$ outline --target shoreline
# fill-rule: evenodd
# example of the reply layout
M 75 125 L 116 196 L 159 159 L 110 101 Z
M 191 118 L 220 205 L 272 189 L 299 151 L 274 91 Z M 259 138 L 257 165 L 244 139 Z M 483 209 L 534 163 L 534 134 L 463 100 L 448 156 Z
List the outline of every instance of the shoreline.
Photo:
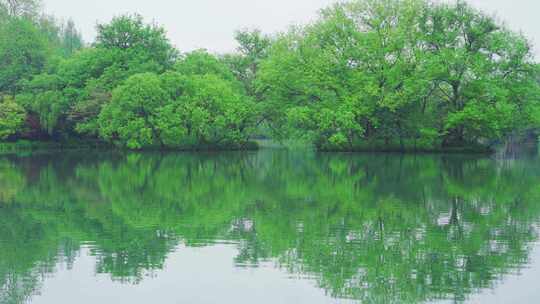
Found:
M 269 145 L 263 141 L 250 141 L 246 146 L 233 147 L 215 146 L 210 145 L 206 146 L 169 148 L 155 147 L 134 150 L 120 147 L 101 142 L 80 142 L 63 143 L 59 142 L 24 141 L 12 142 L 0 142 L 0 155 L 5 154 L 36 152 L 73 151 L 83 150 L 90 151 L 136 152 L 236 152 L 257 151 L 267 149 L 290 149 L 285 145 Z M 318 153 L 345 153 L 352 154 L 356 153 L 361 154 L 367 153 L 410 154 L 459 154 L 482 155 L 491 155 L 496 153 L 496 149 L 492 148 L 472 147 L 463 147 L 433 148 L 434 149 L 422 148 L 378 147 L 357 147 L 350 149 L 317 149 L 307 146 L 300 148 L 311 150 Z M 299 148 L 292 148 L 294 150 Z

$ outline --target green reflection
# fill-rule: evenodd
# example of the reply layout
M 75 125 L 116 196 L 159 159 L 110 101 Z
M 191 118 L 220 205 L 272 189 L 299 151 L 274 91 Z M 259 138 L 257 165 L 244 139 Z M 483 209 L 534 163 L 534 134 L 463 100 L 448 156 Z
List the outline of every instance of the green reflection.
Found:
M 540 217 L 540 163 L 535 159 L 497 161 L 491 159 L 460 156 L 420 156 L 349 154 L 310 154 L 268 150 L 259 152 L 206 154 L 117 154 L 113 153 L 48 155 L 28 157 L 3 157 L 0 163 L 0 303 L 19 303 L 39 292 L 42 275 L 52 273 L 60 262 L 71 266 L 83 246 L 89 247 L 97 260 L 96 271 L 126 283 L 138 283 L 148 274 L 163 268 L 168 255 L 180 244 L 191 246 L 210 246 L 217 243 L 231 243 L 239 249 L 234 263 L 239 267 L 257 267 L 262 262 L 271 261 L 291 273 L 316 280 L 318 286 L 334 297 L 364 300 L 368 303 L 416 303 L 439 299 L 463 300 L 479 290 L 492 287 L 507 274 L 527 265 L 530 248 L 537 239 L 535 225 Z

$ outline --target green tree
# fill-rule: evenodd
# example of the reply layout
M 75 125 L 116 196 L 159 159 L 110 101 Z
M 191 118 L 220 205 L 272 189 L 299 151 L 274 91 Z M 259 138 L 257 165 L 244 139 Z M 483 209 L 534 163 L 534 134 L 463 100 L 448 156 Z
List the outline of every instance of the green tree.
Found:
M 411 26 L 418 21 L 418 12 L 424 9 L 420 1 L 358 1 L 333 6 L 323 12 L 319 21 L 304 28 L 294 29 L 279 40 L 270 51 L 269 58 L 263 62 L 258 83 L 259 91 L 266 96 L 271 121 L 282 136 L 303 137 L 320 148 L 328 146 L 350 149 L 356 140 L 372 137 L 378 128 L 393 128 L 395 137 L 404 137 L 403 113 L 407 107 L 425 92 L 421 85 L 424 80 L 418 70 L 418 59 L 410 54 L 415 52 L 418 32 Z M 288 73 L 280 73 L 286 69 Z
M 25 121 L 26 117 L 26 113 L 24 109 L 13 101 L 10 97 L 4 97 L 4 99 L 0 101 L 0 140 L 4 140 L 13 135 L 21 131 Z
M 168 136 L 169 145 L 178 147 L 187 146 L 218 146 L 226 148 L 237 148 L 246 145 L 255 125 L 256 117 L 254 105 L 250 98 L 246 96 L 228 81 L 213 74 L 188 77 L 185 81 L 182 95 L 174 102 L 162 109 L 161 128 L 166 135 L 169 130 L 174 130 L 179 127 L 175 120 L 169 118 L 175 115 L 181 117 L 181 126 L 185 137 L 178 137 Z
M 149 72 L 160 73 L 172 67 L 178 55 L 175 49 L 165 35 L 165 30 L 157 25 L 145 24 L 141 16 L 137 15 L 124 15 L 113 19 L 110 23 L 97 25 L 98 35 L 94 48 L 88 50 L 83 54 L 78 54 L 71 60 L 61 67 L 61 71 L 73 81 L 71 92 L 74 100 L 67 116 L 78 132 L 91 137 L 97 136 L 98 132 L 97 118 L 103 106 L 109 103 L 112 91 L 130 77 L 136 74 Z
M 61 40 L 61 44 L 66 56 L 69 56 L 81 49 L 84 45 L 83 41 L 82 36 L 76 27 L 73 20 L 70 19 L 63 25 L 60 38 Z
M 158 109 L 164 105 L 167 100 L 166 93 L 161 87 L 161 82 L 158 75 L 148 73 L 135 75 L 131 77 L 121 86 L 114 90 L 110 104 L 105 106 L 99 117 L 100 134 L 104 139 L 112 141 L 119 141 L 122 145 L 132 149 L 139 149 L 145 147 L 154 146 L 160 144 L 161 139 L 155 122 Z
M 112 101 L 103 108 L 99 117 L 100 134 L 104 139 L 112 141 L 132 149 L 161 146 L 161 147 L 182 148 L 213 147 L 217 146 L 233 148 L 246 145 L 254 125 L 253 102 L 228 81 L 214 74 L 184 76 L 176 72 L 169 72 L 160 76 L 153 74 L 137 74 L 128 79 L 126 83 L 113 91 Z
M 0 27 L 0 91 L 14 95 L 18 90 L 18 84 L 21 80 L 30 78 L 33 75 L 41 72 L 45 65 L 48 55 L 47 41 L 40 33 L 40 32 L 30 20 L 25 19 L 11 18 L 6 24 Z
M 173 64 L 177 56 L 177 52 L 171 45 L 163 28 L 156 25 L 145 24 L 141 15 L 125 15 L 114 18 L 109 24 L 99 24 L 97 27 L 97 36 L 95 46 L 99 48 L 118 50 L 124 51 L 127 56 L 134 56 L 131 60 L 144 61 L 149 61 L 162 71 Z
M 237 53 L 233 54 L 228 54 L 223 57 L 224 62 L 226 62 L 236 77 L 243 83 L 246 90 L 250 96 L 255 96 L 255 83 L 261 62 L 266 58 L 272 43 L 272 39 L 270 37 L 263 34 L 258 30 L 244 30 L 235 32 L 235 38 L 238 44 Z
M 113 92 L 134 75 L 151 74 L 158 79 L 165 96 L 146 123 L 154 131 L 132 142 L 132 147 L 163 146 L 179 148 L 210 146 L 245 146 L 251 136 L 270 136 L 277 140 L 301 140 L 321 150 L 432 150 L 451 149 L 484 151 L 508 137 L 530 133 L 539 126 L 540 92 L 538 65 L 534 62 L 530 42 L 520 34 L 512 32 L 495 19 L 471 7 L 463 1 L 443 3 L 420 0 L 353 0 L 332 5 L 321 11 L 319 18 L 308 25 L 293 27 L 288 31 L 271 37 L 257 30 L 238 31 L 235 36 L 239 46 L 236 53 L 219 56 L 200 50 L 180 55 L 167 38 L 165 30 L 158 25 L 145 23 L 141 15 L 124 15 L 113 18 L 111 22 L 98 25 L 96 42 L 86 48 L 72 20 L 63 23 L 39 12 L 38 2 L 30 0 L 0 0 L 0 94 L 13 96 L 28 114 L 26 128 L 33 139 L 65 140 L 76 139 L 95 141 L 102 137 L 125 145 L 133 133 L 123 135 L 98 121 L 102 110 L 112 111 Z M 136 97 L 127 95 L 125 102 Z
M 40 135 L 55 139 L 66 139 L 80 137 L 93 140 L 99 136 L 98 116 L 103 106 L 110 102 L 112 91 L 132 75 L 148 72 L 160 73 L 171 67 L 177 52 L 170 44 L 163 29 L 156 26 L 144 24 L 140 16 L 123 16 L 112 19 L 111 23 L 98 25 L 98 38 L 94 46 L 75 52 L 83 45 L 79 34 L 71 21 L 61 27 L 54 27 L 54 22 L 49 22 L 49 28 L 60 51 L 59 55 L 69 57 L 53 61 L 44 72 L 28 80 L 19 82 L 23 90 L 17 97 L 17 101 L 21 104 L 33 115 L 39 118 L 39 129 L 44 132 Z
M 175 64 L 174 71 L 187 76 L 199 75 L 199 76 L 212 74 L 217 76 L 232 83 L 238 83 L 229 67 L 213 55 L 204 50 L 198 50 L 186 54 Z
M 433 6 L 427 13 L 421 27 L 428 47 L 426 51 L 429 55 L 426 61 L 437 95 L 436 101 L 443 112 L 445 143 L 449 145 L 475 142 L 479 139 L 497 139 L 528 123 L 529 119 L 524 110 L 538 89 L 538 85 L 532 82 L 534 72 L 530 42 L 524 37 L 510 31 L 490 17 L 472 8 L 462 0 L 454 4 L 442 4 Z
M 508 30 L 491 18 L 460 1 L 455 4 L 440 4 L 419 0 L 358 0 L 335 5 L 323 11 L 319 20 L 307 26 L 295 28 L 280 37 L 270 50 L 268 58 L 263 61 L 257 80 L 257 92 L 264 97 L 264 112 L 277 138 L 302 138 L 322 149 L 349 150 L 383 141 L 383 147 L 405 149 L 406 145 L 414 149 L 485 144 L 502 138 L 514 131 L 528 128 L 532 123 L 529 107 L 538 99 L 539 87 L 535 77 L 530 44 L 525 38 Z

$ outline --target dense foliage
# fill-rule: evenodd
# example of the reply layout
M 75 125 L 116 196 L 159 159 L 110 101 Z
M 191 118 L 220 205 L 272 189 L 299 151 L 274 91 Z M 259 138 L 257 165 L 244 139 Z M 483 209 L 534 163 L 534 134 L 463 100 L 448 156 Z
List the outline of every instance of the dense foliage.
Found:
M 402 147 L 408 142 L 423 147 L 462 145 L 484 143 L 501 138 L 513 131 L 530 127 L 533 120 L 531 108 L 538 108 L 538 86 L 529 43 L 525 38 L 507 30 L 493 19 L 471 8 L 462 1 L 455 4 L 431 4 L 424 1 L 359 1 L 336 5 L 324 11 L 320 20 L 309 26 L 291 31 L 279 39 L 272 48 L 268 59 L 263 65 L 259 78 L 259 90 L 265 92 L 266 99 L 274 112 L 271 121 L 283 135 L 304 138 L 321 148 L 352 149 L 361 141 L 383 141 L 388 145 L 394 141 Z
M 23 127 L 24 122 L 26 114 L 23 108 L 19 105 L 9 98 L 5 98 L 7 99 L 0 101 L 0 140 L 5 139 L 14 134 Z
M 258 31 L 239 31 L 235 37 L 239 45 L 237 53 L 216 56 L 203 51 L 182 54 L 168 41 L 164 29 L 154 24 L 146 24 L 139 15 L 125 15 L 114 18 L 110 23 L 98 25 L 96 41 L 90 45 L 84 45 L 72 21 L 63 24 L 39 13 L 39 3 L 32 0 L 0 1 L 0 95 L 10 96 L 25 111 L 25 124 L 17 124 L 3 140 L 104 141 L 132 149 L 153 148 L 245 148 L 253 137 L 264 136 L 279 140 L 300 140 L 324 150 L 351 150 L 368 148 L 430 150 L 457 147 L 487 147 L 509 136 L 537 129 L 540 124 L 540 92 L 538 82 L 538 67 L 533 58 L 530 42 L 524 37 L 507 29 L 495 19 L 472 8 L 462 1 L 452 4 L 437 4 L 422 0 L 355 0 L 334 5 L 322 11 L 317 21 L 271 38 Z
M 111 102 L 104 107 L 99 116 L 99 128 L 101 137 L 132 149 L 156 146 L 174 148 L 194 148 L 205 146 L 235 147 L 239 144 L 247 144 L 249 131 L 253 118 L 253 105 L 246 96 L 236 92 L 234 84 L 213 73 L 188 75 L 177 72 L 168 72 L 161 75 L 150 73 L 134 75 L 113 91 Z

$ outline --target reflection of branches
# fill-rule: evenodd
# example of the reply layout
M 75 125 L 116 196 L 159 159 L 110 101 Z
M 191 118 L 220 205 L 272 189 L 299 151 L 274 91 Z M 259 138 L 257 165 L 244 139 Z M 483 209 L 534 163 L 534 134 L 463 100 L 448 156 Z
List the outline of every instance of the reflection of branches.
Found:
M 82 241 L 92 241 L 91 254 L 97 258 L 97 270 L 123 282 L 139 282 L 145 273 L 163 268 L 167 256 L 181 241 L 188 246 L 207 246 L 223 241 L 236 244 L 239 252 L 235 260 L 236 266 L 255 266 L 271 258 L 290 273 L 316 278 L 319 286 L 333 296 L 385 303 L 419 302 L 437 299 L 462 300 L 479 288 L 489 288 L 504 274 L 526 263 L 529 243 L 538 238 L 530 227 L 538 218 L 540 210 L 534 203 L 540 196 L 538 164 L 529 162 L 499 168 L 494 161 L 456 156 L 392 156 L 312 154 L 288 152 L 264 151 L 258 153 L 184 154 L 74 155 L 63 155 L 61 159 L 46 155 L 29 159 L 13 158 L 6 160 L 15 184 L 9 194 L 12 203 L 4 206 L 0 218 L 6 229 L 0 229 L 0 245 L 12 246 L 1 252 L 22 252 L 28 262 L 13 270 L 0 263 L 0 275 L 3 289 L 10 275 L 27 276 L 40 269 L 36 267 L 49 256 L 57 256 L 58 248 L 69 243 L 67 252 L 76 253 Z M 42 254 L 33 255 L 28 246 L 42 249 Z M 5 231 L 14 231 L 12 236 L 4 235 Z M 19 221 L 3 220 L 8 216 Z M 39 237 L 29 237 L 38 231 Z

